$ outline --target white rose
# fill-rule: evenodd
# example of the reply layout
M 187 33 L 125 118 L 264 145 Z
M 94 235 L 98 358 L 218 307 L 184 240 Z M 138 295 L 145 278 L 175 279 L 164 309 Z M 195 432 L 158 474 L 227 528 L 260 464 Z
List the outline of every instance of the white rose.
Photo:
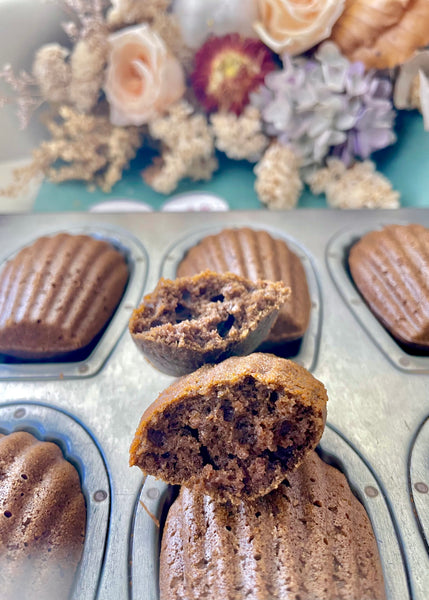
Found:
M 110 49 L 104 90 L 110 106 L 110 119 L 113 124 L 118 126 L 135 125 L 142 125 L 163 113 L 169 105 L 180 99 L 185 91 L 185 79 L 183 69 L 180 63 L 168 50 L 161 37 L 146 24 L 143 24 L 118 31 L 109 37 Z
M 334 24 L 343 12 L 345 0 L 258 0 L 259 16 L 258 21 L 255 25 L 255 30 L 261 40 L 276 53 L 288 52 L 293 55 L 302 53 L 328 37 Z

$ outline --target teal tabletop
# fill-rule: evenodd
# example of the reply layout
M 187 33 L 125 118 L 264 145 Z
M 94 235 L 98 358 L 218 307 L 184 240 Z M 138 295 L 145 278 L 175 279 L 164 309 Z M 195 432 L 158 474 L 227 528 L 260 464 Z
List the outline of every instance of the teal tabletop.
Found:
M 429 133 L 424 131 L 422 117 L 415 112 L 399 112 L 396 123 L 396 131 L 398 138 L 396 144 L 371 156 L 379 170 L 390 179 L 394 188 L 401 193 L 401 206 L 429 207 Z M 155 192 L 144 183 L 141 177 L 141 171 L 151 160 L 154 154 L 142 149 L 132 163 L 129 170 L 125 172 L 121 181 L 116 184 L 110 194 L 106 194 L 99 190 L 89 190 L 87 185 L 79 182 L 71 182 L 58 185 L 47 182 L 43 183 L 34 205 L 33 211 L 86 211 L 93 205 L 103 201 L 120 198 L 143 202 L 150 205 L 154 210 L 159 210 L 168 197 Z M 222 197 L 232 210 L 250 210 L 264 208 L 258 199 L 254 189 L 254 177 L 252 165 L 245 161 L 233 161 L 219 155 L 220 167 L 210 182 L 194 182 L 187 180 L 182 181 L 175 193 L 208 192 Z M 306 188 L 299 201 L 298 208 L 323 207 L 327 204 L 324 196 L 315 196 Z

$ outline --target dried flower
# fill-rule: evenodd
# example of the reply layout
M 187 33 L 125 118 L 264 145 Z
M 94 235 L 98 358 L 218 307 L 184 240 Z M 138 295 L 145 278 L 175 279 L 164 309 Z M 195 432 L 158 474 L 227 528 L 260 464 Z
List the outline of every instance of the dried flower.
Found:
M 208 111 L 222 110 L 240 113 L 248 102 L 250 93 L 262 84 L 266 75 L 275 68 L 270 51 L 258 40 L 247 38 L 243 38 L 237 34 L 229 34 L 222 37 L 212 37 L 200 48 L 195 57 L 195 69 L 191 76 L 191 81 L 196 97 Z
M 234 32 L 244 37 L 255 37 L 253 26 L 257 18 L 257 0 L 174 0 L 172 9 L 179 22 L 184 40 L 188 47 L 196 49 L 200 47 L 210 35 L 221 36 Z
M 107 18 L 108 24 L 115 29 L 121 28 L 125 26 L 145 22 L 150 22 L 160 14 L 165 13 L 171 4 L 171 0 L 112 0 L 112 7 L 108 13 Z
M 184 72 L 179 62 L 171 55 L 160 37 L 146 23 L 138 26 L 127 28 L 110 36 L 109 41 L 111 45 L 106 79 L 104 88 L 111 110 L 111 122 L 115 125 L 141 125 L 162 114 L 168 106 L 182 97 L 185 91 Z
M 106 32 L 102 31 L 97 31 L 83 39 L 79 40 L 75 45 L 72 53 L 70 62 L 71 70 L 71 78 L 69 90 L 70 102 L 79 110 L 83 112 L 90 112 L 98 102 L 105 75 L 105 68 L 107 60 L 108 50 L 108 42 Z
M 312 174 L 308 181 L 314 194 L 325 192 L 328 204 L 334 208 L 350 209 L 371 208 L 382 208 L 391 209 L 399 207 L 399 193 L 393 190 L 390 181 L 380 173 L 376 172 L 374 163 L 370 161 L 358 162 L 348 169 L 339 159 L 329 158 L 327 167 Z
M 347 0 L 345 10 L 335 25 L 332 32 L 332 39 L 349 59 L 355 61 L 361 61 L 369 68 L 383 69 L 397 66 L 406 61 L 417 48 L 423 47 L 429 43 L 429 0 L 361 0 Z
M 64 30 L 73 42 L 86 38 L 101 31 L 106 32 L 106 24 L 104 16 L 104 11 L 110 0 L 59 0 L 64 10 L 69 14 L 72 20 L 62 24 Z
M 394 94 L 394 103 L 397 108 L 402 109 L 412 109 L 416 108 L 422 112 L 424 119 L 425 130 L 429 132 L 429 50 L 425 50 L 415 54 L 412 58 L 401 66 L 395 83 Z
M 262 124 L 259 110 L 251 106 L 247 106 L 241 115 L 237 116 L 232 113 L 215 113 L 211 115 L 210 120 L 215 138 L 215 142 L 216 148 L 225 153 L 229 158 L 237 160 L 247 160 L 251 162 L 255 162 L 259 160 L 269 143 L 269 138 L 262 132 Z
M 96 183 L 104 192 L 109 192 L 115 183 L 120 180 L 123 171 L 135 155 L 142 140 L 142 133 L 136 128 L 119 128 L 112 126 L 107 115 L 84 115 L 67 106 L 61 106 L 58 114 L 60 121 L 55 117 L 46 119 L 46 123 L 52 138 L 43 142 L 34 150 L 32 163 L 16 171 L 16 185 L 1 192 L 6 195 L 19 192 L 40 172 L 53 182 L 60 182 L 73 179 Z
M 278 136 L 280 142 L 290 145 L 302 160 L 302 165 L 307 170 L 321 164 L 330 151 L 338 154 L 345 163 L 349 164 L 354 156 L 366 158 L 374 151 L 385 147 L 394 142 L 396 138 L 393 132 L 394 112 L 390 99 L 391 87 L 390 81 L 381 78 L 372 72 L 365 74 L 363 64 L 350 62 L 339 53 L 335 45 L 325 41 L 311 59 L 300 57 L 292 59 L 285 54 L 283 58 L 284 70 L 268 74 L 265 80 L 265 86 L 252 95 L 252 103 L 260 109 L 269 135 Z
M 254 173 L 256 174 L 255 189 L 260 200 L 271 209 L 290 209 L 296 206 L 303 187 L 299 172 L 300 161 L 290 147 L 284 146 L 278 142 L 273 142 L 269 147 L 260 161 L 254 168 Z
M 53 103 L 66 103 L 69 99 L 69 88 L 71 77 L 71 69 L 67 60 L 71 51 L 55 43 L 42 46 L 36 53 L 32 68 L 32 72 L 38 85 L 43 100 Z
M 38 88 L 37 79 L 22 69 L 19 74 L 15 74 L 10 64 L 6 64 L 0 72 L 0 81 L 2 80 L 15 92 L 15 96 L 0 96 L 0 107 L 9 104 L 16 104 L 17 108 L 17 114 L 21 129 L 25 129 L 33 113 L 44 101 Z
M 147 184 L 160 193 L 169 194 L 176 188 L 181 179 L 188 177 L 194 180 L 208 180 L 219 165 L 214 156 L 214 139 L 204 115 L 195 114 L 192 106 L 183 100 L 169 108 L 167 115 L 154 120 L 149 123 L 149 133 L 153 138 L 161 141 L 163 151 L 162 156 L 155 159 L 154 164 L 143 172 L 143 176 Z
M 274 51 L 279 54 L 287 51 L 291 55 L 299 54 L 311 48 L 323 40 L 329 37 L 334 24 L 343 12 L 345 0 L 312 0 L 303 2 L 302 0 L 258 0 L 259 18 L 254 28 L 261 40 Z

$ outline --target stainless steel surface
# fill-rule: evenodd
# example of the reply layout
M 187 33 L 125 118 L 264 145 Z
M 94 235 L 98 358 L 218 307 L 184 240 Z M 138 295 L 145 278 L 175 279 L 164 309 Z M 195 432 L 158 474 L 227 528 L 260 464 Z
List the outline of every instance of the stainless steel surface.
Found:
M 344 267 L 343 258 L 328 255 L 341 232 L 372 230 L 381 222 L 420 222 L 429 227 L 429 211 L 413 209 L 390 212 L 346 212 L 306 210 L 277 213 L 268 211 L 200 214 L 71 214 L 8 216 L 0 217 L 0 259 L 40 235 L 66 229 L 86 228 L 119 231 L 137 238 L 146 251 L 148 271 L 146 282 L 140 281 L 141 295 L 153 289 L 163 269 L 164 259 L 176 245 L 201 233 L 202 227 L 218 228 L 247 225 L 257 228 L 268 228 L 276 234 L 290 238 L 299 247 L 314 269 L 317 285 L 312 293 L 321 322 L 316 359 L 310 365 L 315 376 L 325 383 L 329 394 L 327 431 L 320 447 L 342 465 L 353 487 L 364 502 L 372 520 L 383 557 L 389 600 L 400 598 L 426 599 L 429 586 L 429 558 L 423 532 L 427 532 L 428 494 L 423 491 L 429 485 L 428 442 L 427 427 L 422 427 L 429 415 L 428 373 L 426 369 L 408 369 L 392 360 L 378 342 L 379 326 L 370 313 L 366 313 L 364 326 L 350 302 L 352 297 L 338 292 L 338 277 Z M 128 467 L 128 448 L 142 412 L 173 379 L 152 368 L 140 354 L 127 333 L 124 321 L 116 343 L 101 369 L 91 377 L 0 380 L 0 403 L 33 401 L 66 410 L 88 428 L 101 447 L 110 478 L 111 504 L 109 532 L 103 569 L 100 578 L 98 598 L 105 600 L 128 598 L 131 589 L 133 598 L 152 599 L 156 565 L 142 558 L 153 553 L 156 536 L 141 538 L 140 531 L 142 477 L 138 469 Z M 139 581 L 132 579 L 134 563 L 128 561 L 138 559 Z M 366 496 L 368 485 L 379 492 L 375 497 Z M 130 315 L 131 307 L 121 305 L 125 315 Z M 333 253 L 343 252 L 337 243 Z M 321 298 L 314 296 L 314 290 L 319 289 Z M 161 494 L 164 486 L 157 483 Z

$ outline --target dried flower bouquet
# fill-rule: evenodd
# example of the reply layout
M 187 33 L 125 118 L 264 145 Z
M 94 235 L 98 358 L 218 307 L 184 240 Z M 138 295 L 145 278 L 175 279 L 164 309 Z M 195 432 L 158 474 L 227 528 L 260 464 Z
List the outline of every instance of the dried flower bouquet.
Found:
M 423 113 L 425 125 L 429 130 L 429 52 L 424 48 L 429 42 L 429 3 L 425 1 L 381 0 L 376 3 L 360 0 L 120 0 L 59 0 L 69 20 L 62 25 L 70 40 L 68 48 L 55 43 L 45 44 L 35 54 L 31 72 L 15 73 L 11 65 L 3 65 L 0 75 L 12 93 L 0 98 L 0 106 L 14 101 L 21 127 L 25 127 L 35 109 L 46 105 L 44 120 L 51 137 L 34 150 L 32 164 L 16 172 L 16 181 L 8 193 L 16 192 L 40 171 L 52 182 L 78 179 L 110 192 L 140 148 L 148 144 L 160 153 L 142 175 L 146 183 L 160 193 L 171 194 L 182 179 L 209 180 L 218 168 L 217 152 L 254 164 L 256 194 L 264 205 L 275 209 L 295 207 L 306 182 L 315 193 L 326 192 L 329 205 L 345 208 L 399 206 L 399 195 L 385 178 L 376 172 L 370 158 L 373 152 L 396 142 L 394 128 L 396 109 L 418 108 Z

